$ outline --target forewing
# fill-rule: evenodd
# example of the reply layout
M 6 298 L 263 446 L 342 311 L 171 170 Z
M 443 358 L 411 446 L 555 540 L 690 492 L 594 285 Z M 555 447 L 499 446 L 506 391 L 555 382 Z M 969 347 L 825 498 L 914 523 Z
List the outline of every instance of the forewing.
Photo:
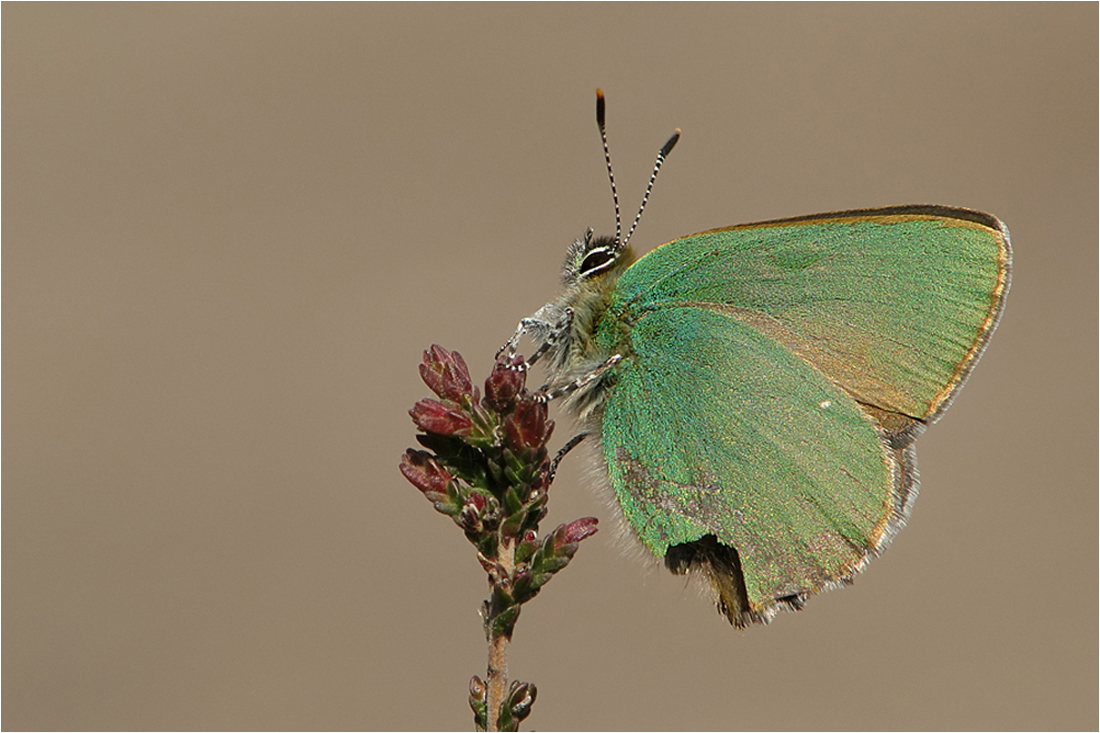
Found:
M 601 435 L 611 483 L 628 522 L 651 551 L 664 558 L 669 550 L 713 535 L 721 545 L 737 549 L 750 611 L 766 617 L 779 599 L 806 595 L 848 578 L 889 539 L 898 513 L 899 455 L 856 402 L 823 374 L 776 340 L 721 310 L 693 306 L 667 307 L 649 311 L 636 320 L 630 333 L 631 354 L 623 361 L 601 417 Z
M 702 305 L 722 311 L 770 337 L 812 365 L 862 403 L 889 413 L 878 417 L 902 416 L 929 422 L 945 409 L 987 342 L 997 322 L 1008 285 L 1010 254 L 1007 230 L 996 218 L 969 210 L 940 207 L 901 207 L 822 215 L 733 227 L 694 235 L 662 245 L 639 260 L 620 278 L 610 317 L 630 324 L 651 311 L 678 305 Z

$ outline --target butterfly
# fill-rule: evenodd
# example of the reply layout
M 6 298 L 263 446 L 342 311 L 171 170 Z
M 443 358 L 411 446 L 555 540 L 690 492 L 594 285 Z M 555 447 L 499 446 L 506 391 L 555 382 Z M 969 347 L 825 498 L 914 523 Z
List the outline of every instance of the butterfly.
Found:
M 525 333 L 538 345 L 527 364 L 543 360 L 548 371 L 547 398 L 561 398 L 583 427 L 579 439 L 593 438 L 623 519 L 644 546 L 675 574 L 696 573 L 709 580 L 719 610 L 736 627 L 769 622 L 779 610 L 799 610 L 809 596 L 847 583 L 887 546 L 909 517 L 919 487 L 914 440 L 949 407 L 983 352 L 998 323 L 1009 286 L 1011 253 L 1007 227 L 994 216 L 960 207 L 914 205 L 836 212 L 745 224 L 698 233 L 665 243 L 639 258 L 629 244 L 661 166 L 681 135 L 679 130 L 662 146 L 633 226 L 624 238 L 606 134 L 604 94 L 597 90 L 597 118 L 616 210 L 616 236 L 594 236 L 591 230 L 570 246 L 562 273 L 563 293 L 524 321 L 501 351 L 514 355 Z

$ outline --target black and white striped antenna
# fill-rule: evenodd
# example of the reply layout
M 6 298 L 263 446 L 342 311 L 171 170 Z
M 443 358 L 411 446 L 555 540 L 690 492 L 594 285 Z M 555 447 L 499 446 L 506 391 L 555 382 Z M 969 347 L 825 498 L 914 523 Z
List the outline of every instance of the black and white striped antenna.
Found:
M 621 237 L 621 215 L 607 138 L 605 124 L 605 98 L 601 89 L 597 89 L 596 116 L 604 151 L 607 170 L 613 197 L 615 211 L 616 225 L 615 243 L 618 250 Z
M 613 172 L 606 132 L 605 121 L 605 98 L 602 90 L 597 89 L 597 102 L 596 111 L 597 121 L 603 145 L 608 174 L 613 196 L 616 220 L 615 251 L 619 251 L 626 247 L 640 220 L 660 169 L 665 159 L 670 153 L 680 138 L 681 131 L 678 127 L 658 152 L 653 170 L 637 213 L 630 229 L 624 239 L 622 238 L 621 213 Z

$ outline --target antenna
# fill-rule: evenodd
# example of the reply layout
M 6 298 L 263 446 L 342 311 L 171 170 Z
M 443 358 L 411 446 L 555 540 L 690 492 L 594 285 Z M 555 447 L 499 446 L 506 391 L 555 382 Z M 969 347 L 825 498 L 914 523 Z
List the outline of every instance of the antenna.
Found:
M 633 223 L 625 239 L 620 246 L 622 249 L 626 247 L 638 224 L 644 210 L 660 169 L 664 161 L 679 140 L 681 133 L 680 129 L 676 128 L 673 134 L 658 152 L 653 171 L 647 185 L 646 190 Z
M 620 207 L 613 172 L 605 126 L 605 98 L 601 89 L 597 89 L 596 117 L 603 145 L 607 170 L 613 196 L 616 221 L 616 232 L 615 239 L 616 249 L 618 249 L 621 236 L 621 218 Z
M 626 247 L 640 220 L 660 169 L 665 159 L 670 153 L 680 138 L 681 131 L 678 127 L 658 152 L 654 167 L 636 216 L 625 239 L 620 236 L 622 232 L 620 207 L 614 178 L 605 126 L 605 97 L 601 89 L 597 89 L 596 117 L 603 145 L 608 174 L 613 196 L 616 220 L 615 251 L 619 251 Z

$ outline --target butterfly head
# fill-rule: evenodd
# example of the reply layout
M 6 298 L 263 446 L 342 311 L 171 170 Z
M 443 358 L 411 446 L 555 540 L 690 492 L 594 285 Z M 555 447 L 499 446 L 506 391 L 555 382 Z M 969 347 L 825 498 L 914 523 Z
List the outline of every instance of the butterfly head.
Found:
M 616 226 L 615 236 L 594 237 L 593 230 L 589 229 L 583 238 L 576 241 L 569 248 L 562 274 L 563 283 L 569 291 L 590 282 L 605 281 L 604 289 L 636 259 L 629 247 L 630 240 L 639 222 L 662 164 L 679 139 L 681 132 L 678 128 L 659 151 L 644 195 L 632 225 L 623 237 L 622 218 L 607 140 L 605 121 L 605 100 L 602 90 L 597 90 L 597 122 L 603 146 L 608 176 L 614 203 Z M 608 279 L 607 274 L 615 274 Z
M 580 286 L 585 283 L 601 280 L 611 273 L 619 273 L 635 259 L 630 247 L 624 247 L 616 238 L 609 236 L 595 237 L 593 231 L 589 228 L 583 238 L 575 240 L 569 247 L 562 270 L 562 283 L 567 289 Z
M 582 414 L 590 412 L 598 402 L 593 396 L 615 376 L 609 370 L 624 357 L 623 330 L 614 331 L 620 338 L 595 339 L 597 329 L 609 307 L 618 278 L 634 263 L 636 257 L 629 243 L 644 210 L 657 175 L 664 160 L 678 141 L 681 132 L 677 129 L 660 150 L 633 224 L 624 235 L 620 207 L 607 142 L 605 123 L 605 100 L 602 92 L 597 89 L 597 121 L 603 145 L 615 211 L 615 235 L 596 237 L 591 229 L 569 247 L 561 275 L 564 291 L 560 296 L 520 323 L 515 333 L 497 354 L 515 355 L 520 338 L 527 333 L 538 345 L 528 360 L 528 367 L 543 358 L 550 372 L 550 385 Z

